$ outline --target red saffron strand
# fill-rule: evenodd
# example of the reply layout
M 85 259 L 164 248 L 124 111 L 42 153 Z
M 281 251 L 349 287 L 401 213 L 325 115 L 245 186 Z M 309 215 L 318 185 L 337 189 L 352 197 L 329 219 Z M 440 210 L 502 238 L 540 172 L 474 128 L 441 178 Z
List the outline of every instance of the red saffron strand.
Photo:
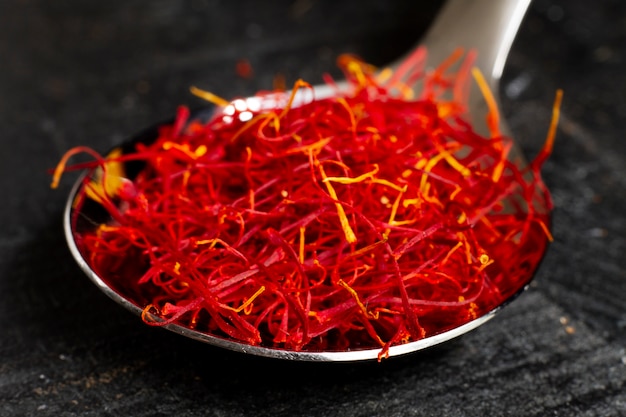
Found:
M 188 109 L 181 107 L 173 124 L 161 127 L 153 143 L 137 143 L 134 151 L 122 155 L 119 149 L 104 158 L 84 146 L 68 151 L 55 172 L 55 185 L 62 173 L 76 168 L 65 164 L 74 153 L 87 152 L 96 160 L 76 165 L 92 170 L 79 191 L 77 211 L 87 199 L 98 203 L 115 219 L 91 231 L 77 231 L 76 240 L 93 270 L 142 306 L 144 321 L 150 325 L 177 324 L 249 344 L 301 351 L 381 348 L 379 359 L 385 357 L 392 346 L 442 333 L 481 316 L 503 303 L 528 283 L 543 255 L 549 235 L 549 206 L 542 211 L 539 203 L 551 201 L 539 171 L 552 150 L 561 94 L 557 98 L 548 140 L 538 156 L 524 171 L 508 158 L 511 141 L 499 135 L 497 110 L 488 92 L 490 137 L 478 134 L 463 119 L 472 52 L 454 74 L 448 68 L 463 55 L 458 50 L 431 75 L 424 73 L 425 50 L 419 50 L 392 76 L 376 78 L 372 67 L 350 56 L 339 60 L 351 88 L 328 98 L 316 99 L 309 83 L 299 80 L 291 93 L 259 93 L 260 107 L 239 99 L 231 103 L 193 86 L 193 93 L 223 107 L 209 122 L 191 121 Z M 118 178 L 126 161 L 141 162 L 144 166 L 133 179 Z M 418 98 L 407 98 L 408 87 L 420 77 L 426 91 Z M 305 92 L 307 99 L 298 102 L 296 95 Z M 475 74 L 482 89 L 487 85 Z

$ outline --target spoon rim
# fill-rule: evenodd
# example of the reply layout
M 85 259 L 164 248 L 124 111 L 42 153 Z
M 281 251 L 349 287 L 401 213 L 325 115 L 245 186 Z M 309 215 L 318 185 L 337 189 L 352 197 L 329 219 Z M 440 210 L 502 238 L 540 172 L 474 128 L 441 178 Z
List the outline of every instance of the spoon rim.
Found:
M 383 347 L 338 351 L 300 351 L 252 345 L 193 329 L 177 323 L 168 323 L 160 327 L 189 338 L 230 350 L 258 356 L 290 360 L 317 362 L 350 362 L 377 359 Z M 81 189 L 84 185 L 84 179 L 91 172 L 87 171 L 81 174 L 72 187 L 64 209 L 63 227 L 67 243 L 72 256 L 81 269 L 96 286 L 110 298 L 136 315 L 141 316 L 144 309 L 113 288 L 91 267 L 79 248 L 76 238 L 79 232 L 75 233 L 71 223 L 74 216 L 74 203 Z M 451 329 L 414 341 L 397 345 L 392 345 L 388 350 L 388 357 L 399 356 L 433 347 L 465 334 L 487 322 L 491 319 L 507 305 L 528 289 L 547 251 L 548 245 L 546 245 L 539 261 L 523 286 L 497 306 L 483 315 Z M 159 127 L 171 122 L 171 119 L 162 123 L 155 124 L 132 136 L 115 148 L 125 147 L 140 142 L 146 142 L 150 136 L 155 135 Z M 215 110 L 210 107 L 204 107 L 191 111 L 190 120 L 202 120 L 205 115 Z

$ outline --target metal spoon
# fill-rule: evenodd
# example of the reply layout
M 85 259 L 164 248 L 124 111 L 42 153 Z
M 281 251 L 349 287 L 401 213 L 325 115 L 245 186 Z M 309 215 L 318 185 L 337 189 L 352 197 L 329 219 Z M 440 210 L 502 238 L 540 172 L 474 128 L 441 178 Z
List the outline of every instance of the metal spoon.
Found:
M 429 62 L 435 64 L 442 62 L 456 47 L 475 48 L 478 52 L 476 65 L 483 73 L 492 90 L 496 92 L 508 53 L 523 17 L 531 0 L 449 0 L 443 8 L 421 44 L 428 49 Z M 380 349 L 319 352 L 307 351 L 291 351 L 250 345 L 190 329 L 177 324 L 170 324 L 163 327 L 182 335 L 223 348 L 266 357 L 304 361 L 353 361 L 377 358 Z M 70 251 L 81 268 L 94 283 L 108 296 L 134 313 L 140 315 L 143 307 L 134 302 L 130 296 L 117 291 L 92 269 L 78 247 L 76 239 L 84 230 L 73 230 L 74 202 L 82 186 L 82 177 L 75 185 L 69 197 L 64 214 L 64 228 Z M 416 341 L 391 347 L 388 356 L 395 356 L 431 347 L 459 336 L 487 322 L 506 304 L 526 289 L 525 287 L 499 307 L 482 316 L 456 328 Z M 475 124 L 480 124 L 486 113 L 486 107 L 479 93 L 470 95 L 469 110 Z M 82 207 L 78 216 L 83 220 L 80 227 L 96 227 L 106 221 L 101 212 Z M 157 132 L 153 128 L 133 138 L 132 143 L 153 140 Z M 318 86 L 316 90 L 316 97 L 323 97 L 332 93 L 326 86 Z M 506 131 L 506 126 L 501 126 L 501 131 Z

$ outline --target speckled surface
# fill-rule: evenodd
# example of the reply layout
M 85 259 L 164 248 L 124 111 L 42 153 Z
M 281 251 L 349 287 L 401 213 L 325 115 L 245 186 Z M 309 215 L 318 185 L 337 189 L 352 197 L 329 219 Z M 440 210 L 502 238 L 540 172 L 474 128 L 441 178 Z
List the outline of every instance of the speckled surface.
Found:
M 272 2 L 272 6 L 251 1 L 82 1 L 8 0 L 0 2 L 0 257 L 0 415 L 264 416 L 626 416 L 626 6 L 623 1 L 535 0 L 510 55 L 502 86 L 504 112 L 515 136 L 530 157 L 540 148 L 547 128 L 554 90 L 564 88 L 563 115 L 554 154 L 543 173 L 554 195 L 554 241 L 530 290 L 488 324 L 442 348 L 377 363 L 321 364 L 282 362 L 225 352 L 146 325 L 101 294 L 76 266 L 66 247 L 61 225 L 62 211 L 72 180 L 66 178 L 59 191 L 50 191 L 48 171 L 65 150 L 82 143 L 103 151 L 145 126 L 170 117 L 178 104 L 201 105 L 187 90 L 193 83 L 230 98 L 270 87 L 275 74 L 282 73 L 289 83 L 300 77 L 317 83 L 324 71 L 334 72 L 336 54 L 352 51 L 377 64 L 389 62 L 416 42 L 435 10 L 424 12 L 425 2 L 338 2 L 302 0 Z M 234 65 L 244 57 L 251 62 L 255 75 L 248 80 L 237 76 Z

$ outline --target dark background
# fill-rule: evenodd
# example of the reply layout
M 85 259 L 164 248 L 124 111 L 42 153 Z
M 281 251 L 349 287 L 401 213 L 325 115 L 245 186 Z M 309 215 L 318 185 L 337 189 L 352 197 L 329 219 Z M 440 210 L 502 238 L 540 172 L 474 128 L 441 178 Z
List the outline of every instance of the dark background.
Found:
M 334 72 L 336 55 L 351 51 L 380 66 L 400 55 L 418 40 L 437 8 L 429 2 L 286 0 L 273 2 L 200 0 L 170 1 L 5 0 L 0 2 L 0 395 L 0 415 L 221 416 L 549 416 L 626 416 L 626 10 L 626 1 L 535 0 L 510 55 L 501 89 L 504 110 L 514 135 L 530 158 L 540 147 L 547 130 L 554 91 L 559 87 L 565 90 L 563 113 L 555 150 L 543 172 L 555 200 L 553 244 L 530 290 L 487 325 L 438 349 L 377 363 L 323 364 L 281 362 L 224 351 L 146 325 L 103 295 L 79 270 L 66 247 L 62 229 L 62 209 L 74 176 L 67 176 L 58 191 L 50 191 L 48 171 L 68 148 L 84 143 L 102 152 L 143 127 L 172 116 L 178 104 L 201 105 L 187 90 L 194 84 L 228 98 L 270 88 L 275 75 L 283 74 L 289 84 L 300 76 L 316 84 L 325 71 Z M 250 61 L 255 75 L 246 80 L 235 73 L 236 62 L 244 57 Z

